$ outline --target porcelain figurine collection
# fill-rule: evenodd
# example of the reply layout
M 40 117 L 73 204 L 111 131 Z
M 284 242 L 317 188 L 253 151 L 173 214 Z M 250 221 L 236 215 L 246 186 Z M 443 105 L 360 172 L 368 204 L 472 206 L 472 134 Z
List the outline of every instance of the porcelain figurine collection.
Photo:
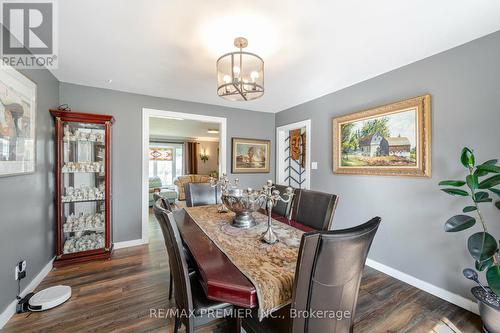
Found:
M 103 211 L 102 213 L 90 214 L 85 214 L 81 213 L 76 217 L 74 213 L 67 217 L 66 221 L 63 225 L 63 231 L 66 232 L 96 231 L 102 232 L 104 229 L 105 216 Z
M 74 129 L 73 132 L 70 128 L 66 127 L 64 130 L 64 136 L 63 140 L 66 141 L 81 141 L 94 142 L 103 143 L 104 141 L 104 131 L 100 130 L 96 131 L 82 131 L 79 129 Z
M 65 191 L 66 195 L 62 196 L 62 202 L 72 202 L 92 200 L 103 200 L 105 195 L 105 189 L 104 184 L 100 184 L 98 188 L 94 187 L 90 187 L 86 185 L 81 185 L 77 188 L 70 186 L 66 187 Z
M 91 250 L 102 248 L 104 248 L 105 243 L 103 234 L 97 233 L 90 233 L 92 234 L 87 234 L 80 237 L 71 237 L 65 241 L 63 250 L 64 254 Z
M 101 172 L 101 173 L 105 171 L 104 163 L 100 162 L 66 162 L 62 168 L 62 172 L 65 173 L 91 172 Z

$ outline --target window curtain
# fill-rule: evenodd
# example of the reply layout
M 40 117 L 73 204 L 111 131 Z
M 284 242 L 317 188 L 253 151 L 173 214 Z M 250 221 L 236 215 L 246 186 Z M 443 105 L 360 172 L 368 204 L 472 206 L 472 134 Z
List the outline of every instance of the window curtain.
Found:
M 198 143 L 196 142 L 187 142 L 186 145 L 187 151 L 186 155 L 187 159 L 186 163 L 187 171 L 186 169 L 187 174 L 197 174 L 198 172 Z

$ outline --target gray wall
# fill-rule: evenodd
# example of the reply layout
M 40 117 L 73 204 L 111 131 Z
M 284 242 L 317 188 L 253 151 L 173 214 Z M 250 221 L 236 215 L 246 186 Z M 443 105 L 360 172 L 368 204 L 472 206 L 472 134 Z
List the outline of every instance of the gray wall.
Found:
M 339 194 L 340 200 L 334 222 L 334 228 L 343 228 L 361 223 L 376 215 L 382 216 L 383 220 L 369 255 L 372 259 L 442 288 L 469 298 L 471 284 L 461 276 L 461 270 L 474 264 L 466 249 L 466 238 L 472 231 L 452 234 L 443 233 L 443 224 L 447 218 L 460 212 L 467 200 L 451 197 L 439 191 L 438 180 L 462 178 L 466 170 L 458 163 L 461 148 L 466 145 L 474 149 L 480 161 L 500 157 L 500 31 L 480 39 L 306 103 L 278 113 L 275 124 L 279 126 L 308 118 L 312 119 L 312 161 L 318 161 L 319 169 L 311 171 L 312 188 Z M 426 93 L 432 94 L 432 179 L 422 179 L 402 177 L 391 177 L 332 175 L 332 118 Z M 500 214 L 489 204 L 484 209 L 491 233 L 500 237 Z M 472 230 L 479 231 L 479 225 Z
M 140 95 L 65 83 L 60 83 L 60 102 L 69 104 L 72 109 L 84 112 L 102 113 L 113 115 L 116 121 L 113 127 L 112 159 L 113 195 L 113 213 L 114 233 L 113 238 L 115 242 L 132 240 L 141 238 L 141 222 L 142 158 L 141 154 L 142 146 L 142 108 L 147 108 L 223 117 L 227 117 L 227 170 L 230 177 L 235 178 L 230 174 L 231 148 L 231 137 L 242 137 L 274 140 L 275 115 L 270 113 L 264 113 L 204 104 Z M 274 169 L 271 173 L 265 174 L 239 175 L 241 186 L 259 187 L 268 179 L 274 179 Z M 273 145 L 271 161 L 274 161 L 274 143 Z
M 21 72 L 37 84 L 36 147 L 36 169 L 34 174 L 0 178 L 0 242 L 1 246 L 0 257 L 0 313 L 14 300 L 17 292 L 17 283 L 14 279 L 14 266 L 22 259 L 27 259 L 27 278 L 22 281 L 22 289 L 26 286 L 51 259 L 54 255 L 54 207 L 53 203 L 54 193 L 54 178 L 53 169 L 54 159 L 53 122 L 47 109 L 57 107 L 59 99 L 59 83 L 48 70 L 29 70 Z

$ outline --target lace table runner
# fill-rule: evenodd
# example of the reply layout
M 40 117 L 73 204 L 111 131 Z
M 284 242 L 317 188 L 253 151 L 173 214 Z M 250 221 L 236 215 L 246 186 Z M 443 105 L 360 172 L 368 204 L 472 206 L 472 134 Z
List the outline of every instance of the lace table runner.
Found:
M 303 231 L 277 221 L 273 221 L 273 229 L 281 241 L 273 245 L 269 245 L 260 241 L 260 237 L 267 227 L 267 216 L 257 212 L 253 214 L 257 223 L 255 227 L 248 229 L 235 228 L 229 224 L 234 217 L 234 213 L 218 213 L 216 204 L 208 206 L 186 207 L 185 210 L 203 231 L 244 275 L 251 281 L 256 288 L 261 316 L 276 310 L 291 302 L 293 283 L 300 242 Z

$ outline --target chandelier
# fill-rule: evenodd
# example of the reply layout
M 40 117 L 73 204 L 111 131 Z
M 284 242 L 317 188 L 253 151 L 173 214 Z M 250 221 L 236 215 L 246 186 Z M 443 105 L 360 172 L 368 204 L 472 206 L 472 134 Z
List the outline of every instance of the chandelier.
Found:
M 220 57 L 217 61 L 217 81 L 218 85 L 217 92 L 220 97 L 232 101 L 246 101 L 256 99 L 260 97 L 264 94 L 264 62 L 262 58 L 255 54 L 243 51 L 243 48 L 248 46 L 247 38 L 239 37 L 234 40 L 235 47 L 239 48 L 239 51 L 228 53 Z

